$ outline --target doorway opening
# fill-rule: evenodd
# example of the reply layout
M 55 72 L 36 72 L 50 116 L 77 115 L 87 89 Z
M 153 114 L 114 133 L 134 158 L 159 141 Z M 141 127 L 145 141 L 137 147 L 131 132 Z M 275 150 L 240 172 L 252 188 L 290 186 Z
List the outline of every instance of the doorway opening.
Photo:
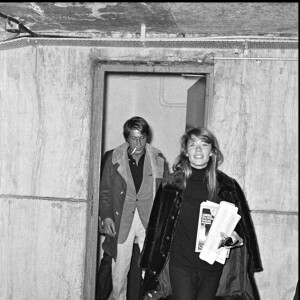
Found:
M 170 169 L 180 148 L 179 139 L 187 127 L 196 126 L 202 126 L 206 124 L 206 104 L 211 97 L 212 83 L 212 66 L 181 63 L 167 63 L 163 65 L 149 65 L 145 62 L 141 63 L 125 62 L 99 62 L 95 65 L 94 72 L 91 132 L 90 197 L 91 201 L 88 212 L 86 269 L 85 276 L 85 290 L 89 295 L 86 299 L 94 299 L 92 294 L 95 288 L 98 245 L 102 244 L 98 242 L 98 218 L 101 159 L 105 152 L 118 146 L 124 142 L 123 132 L 123 125 L 126 120 L 134 116 L 141 116 L 149 123 L 152 133 L 151 144 L 156 148 L 160 149 L 166 158 Z M 88 286 L 90 290 L 86 291 Z

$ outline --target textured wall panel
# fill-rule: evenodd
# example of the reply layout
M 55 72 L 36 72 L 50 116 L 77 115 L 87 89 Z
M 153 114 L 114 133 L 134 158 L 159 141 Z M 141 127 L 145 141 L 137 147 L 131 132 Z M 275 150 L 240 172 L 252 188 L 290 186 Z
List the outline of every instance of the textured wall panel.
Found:
M 67 50 L 60 49 L 58 56 L 56 48 L 51 48 L 47 51 L 29 48 L 25 48 L 12 51 L 0 52 L 1 72 L 1 124 L 0 128 L 2 153 L 1 158 L 1 194 L 8 194 L 85 199 L 87 194 L 87 180 L 89 147 L 90 97 L 90 78 L 81 75 L 88 72 L 88 63 L 81 58 L 80 53 L 70 56 Z
M 297 139 L 298 131 L 298 61 L 277 61 L 273 60 L 257 62 L 248 60 L 238 61 L 231 60 L 229 61 L 218 61 L 215 66 L 214 91 L 214 101 L 210 104 L 209 125 L 216 132 L 225 156 L 224 169 L 230 171 L 231 175 L 237 178 L 241 185 L 245 187 L 252 209 L 258 209 L 286 211 L 297 211 L 298 205 L 298 147 Z M 273 57 L 279 57 L 278 53 L 274 52 Z
M 261 300 L 277 299 L 284 300 L 289 300 L 293 299 L 298 279 L 299 270 L 298 251 L 297 242 L 299 238 L 298 225 L 298 215 L 271 214 L 259 213 L 252 213 L 253 220 L 257 234 L 264 272 L 255 273 L 255 279 L 259 289 Z
M 0 299 L 30 300 L 53 299 L 60 299 L 71 300 L 82 299 L 83 279 L 85 248 L 85 236 L 86 224 L 85 219 L 86 203 L 78 202 L 58 201 L 46 199 L 16 198 L 2 198 L 0 200 L 0 247 L 1 251 L 0 262 Z

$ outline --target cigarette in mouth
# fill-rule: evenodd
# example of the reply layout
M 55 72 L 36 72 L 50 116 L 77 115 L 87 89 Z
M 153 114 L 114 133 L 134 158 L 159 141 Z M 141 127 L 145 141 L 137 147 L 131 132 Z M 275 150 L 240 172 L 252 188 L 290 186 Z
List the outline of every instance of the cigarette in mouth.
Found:
M 134 154 L 137 148 L 134 148 L 131 154 L 132 156 Z

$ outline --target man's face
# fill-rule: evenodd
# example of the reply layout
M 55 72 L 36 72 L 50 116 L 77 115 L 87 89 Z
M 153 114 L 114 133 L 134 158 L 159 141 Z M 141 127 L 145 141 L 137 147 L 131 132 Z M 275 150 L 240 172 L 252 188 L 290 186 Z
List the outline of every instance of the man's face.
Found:
M 134 154 L 136 155 L 140 155 L 144 153 L 146 144 L 147 142 L 147 136 L 143 134 L 138 130 L 136 129 L 132 129 L 128 137 L 127 142 L 129 143 L 130 149 L 130 155 L 134 150 Z

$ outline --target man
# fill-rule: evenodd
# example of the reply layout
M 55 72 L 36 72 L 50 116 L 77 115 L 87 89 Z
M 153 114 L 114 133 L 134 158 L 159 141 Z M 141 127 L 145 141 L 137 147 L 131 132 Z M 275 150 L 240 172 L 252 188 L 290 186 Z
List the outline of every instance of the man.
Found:
M 168 173 L 168 169 L 166 161 L 161 152 L 153 147 L 148 143 L 150 135 L 150 129 L 148 123 L 142 118 L 136 116 L 126 121 L 123 127 L 123 134 L 126 142 L 114 149 L 109 155 L 106 160 L 101 179 L 100 190 L 100 217 L 102 221 L 101 225 L 107 234 L 102 246 L 105 253 L 113 257 L 112 268 L 113 289 L 112 293 L 114 300 L 126 300 L 127 275 L 129 270 L 133 247 L 134 242 L 138 243 L 140 250 L 142 249 L 145 237 L 145 232 L 148 222 L 155 194 L 161 179 Z
M 104 229 L 99 223 L 99 232 L 97 254 L 97 272 L 96 291 L 96 295 L 95 300 L 108 300 L 110 296 L 112 289 L 112 257 L 107 254 L 108 253 L 104 253 L 100 262 L 100 258 L 101 236 L 107 235 Z M 131 260 L 130 267 L 128 274 L 127 291 L 127 300 L 140 300 L 142 296 L 141 292 L 142 272 L 141 268 L 139 266 L 139 262 L 140 250 L 139 245 L 135 242 L 133 246 L 133 251 Z M 100 178 L 102 177 L 103 170 L 106 160 L 113 151 L 113 149 L 104 153 L 101 163 Z

